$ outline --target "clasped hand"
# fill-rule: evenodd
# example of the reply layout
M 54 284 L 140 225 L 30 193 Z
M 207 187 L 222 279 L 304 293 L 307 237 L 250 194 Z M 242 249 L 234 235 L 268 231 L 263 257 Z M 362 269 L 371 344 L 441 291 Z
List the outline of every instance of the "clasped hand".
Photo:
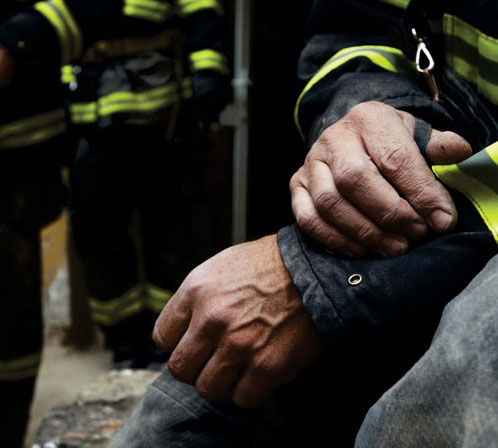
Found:
M 275 234 L 256 241 L 232 247 L 218 254 L 192 271 L 163 310 L 156 323 L 153 337 L 161 349 L 172 353 L 169 360 L 169 369 L 173 376 L 180 381 L 195 385 L 200 395 L 209 400 L 220 400 L 232 397 L 234 402 L 241 407 L 259 406 L 274 388 L 292 380 L 305 368 L 318 359 L 322 351 L 322 343 L 280 256 Z

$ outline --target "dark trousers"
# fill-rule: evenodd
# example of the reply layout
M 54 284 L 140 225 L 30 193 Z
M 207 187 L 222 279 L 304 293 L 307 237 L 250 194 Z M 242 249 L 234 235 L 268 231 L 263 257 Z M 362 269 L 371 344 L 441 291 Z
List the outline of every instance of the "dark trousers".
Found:
M 188 234 L 192 217 L 191 203 L 184 199 L 190 195 L 183 181 L 187 175 L 185 167 L 175 161 L 175 155 L 166 143 L 164 126 L 114 126 L 87 133 L 80 140 L 73 163 L 71 177 L 71 192 L 72 228 L 89 293 L 92 316 L 104 332 L 108 347 L 114 350 L 148 343 L 157 314 L 167 300 L 166 291 L 174 291 L 192 267 L 187 255 L 191 250 Z M 160 297 L 153 297 L 158 289 Z

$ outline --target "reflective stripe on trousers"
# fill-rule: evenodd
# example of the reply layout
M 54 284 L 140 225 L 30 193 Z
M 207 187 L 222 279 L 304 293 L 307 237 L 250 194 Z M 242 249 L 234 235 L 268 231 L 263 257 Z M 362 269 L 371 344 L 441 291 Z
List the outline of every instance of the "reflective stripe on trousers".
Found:
M 159 314 L 174 293 L 154 285 L 148 283 L 144 285 L 136 285 L 124 294 L 110 300 L 99 300 L 93 297 L 89 299 L 89 306 L 92 319 L 98 324 L 106 326 L 112 326 L 124 320 L 129 317 L 139 313 L 145 309 L 148 309 Z

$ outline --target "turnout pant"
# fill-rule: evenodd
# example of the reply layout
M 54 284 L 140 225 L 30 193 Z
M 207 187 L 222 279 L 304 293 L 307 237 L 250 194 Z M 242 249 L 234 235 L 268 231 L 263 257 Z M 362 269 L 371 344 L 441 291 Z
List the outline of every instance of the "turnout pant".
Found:
M 71 201 L 72 229 L 90 297 L 89 301 L 92 318 L 104 332 L 107 346 L 115 351 L 151 346 L 150 337 L 155 319 L 181 281 L 192 267 L 188 262 L 188 255 L 191 251 L 189 233 L 192 214 L 184 181 L 188 176 L 187 168 L 175 163 L 175 158 L 165 141 L 165 126 L 113 124 L 109 127 L 85 133 L 77 148 L 71 174 Z
M 442 447 L 498 447 L 498 256 L 495 256 L 486 267 L 459 296 L 447 305 L 430 348 L 418 362 L 369 410 L 356 440 L 356 448 L 437 446 Z
M 487 266 L 465 290 L 447 306 L 433 342 L 425 355 L 408 373 L 371 408 L 357 437 L 356 447 L 481 446 L 497 446 L 498 434 L 498 349 L 498 255 Z M 255 410 L 242 410 L 230 403 L 211 403 L 201 398 L 192 386 L 179 383 L 166 370 L 148 390 L 125 425 L 118 432 L 111 444 L 111 448 L 178 447 L 293 447 L 324 446 L 324 439 L 329 446 L 351 446 L 365 413 L 357 410 L 362 409 L 369 389 L 369 369 L 364 366 L 324 363 L 305 373 L 299 380 L 280 390 L 262 408 Z

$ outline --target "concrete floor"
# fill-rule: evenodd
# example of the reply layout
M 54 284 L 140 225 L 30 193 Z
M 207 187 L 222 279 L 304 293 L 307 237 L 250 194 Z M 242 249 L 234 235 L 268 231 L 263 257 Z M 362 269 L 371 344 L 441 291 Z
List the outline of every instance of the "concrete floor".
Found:
M 105 374 L 109 369 L 111 361 L 110 353 L 99 347 L 95 347 L 84 351 L 78 351 L 62 346 L 57 338 L 51 337 L 45 344 L 41 368 L 37 382 L 34 399 L 31 409 L 31 418 L 25 440 L 25 448 L 31 448 L 36 430 L 47 413 L 56 406 L 70 404 L 85 385 L 91 382 L 101 375 Z

